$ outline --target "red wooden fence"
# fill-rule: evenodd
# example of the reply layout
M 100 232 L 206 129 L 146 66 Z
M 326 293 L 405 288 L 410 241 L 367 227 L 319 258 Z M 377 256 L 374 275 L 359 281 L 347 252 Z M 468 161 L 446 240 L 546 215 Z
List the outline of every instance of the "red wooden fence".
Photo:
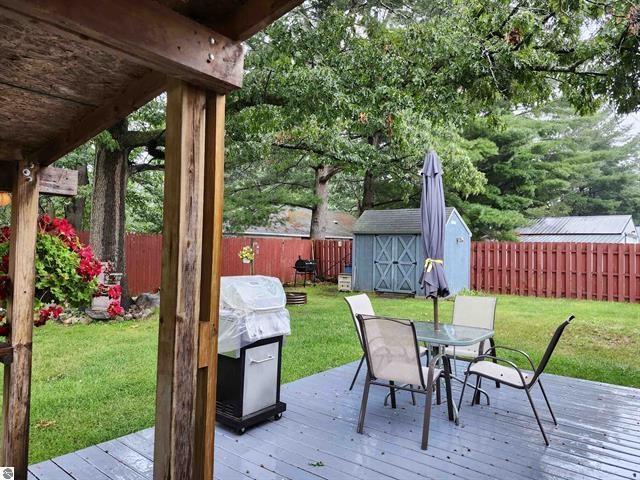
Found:
M 255 253 L 254 274 L 273 276 L 285 283 L 291 283 L 295 280 L 293 266 L 298 257 L 305 259 L 313 258 L 315 251 L 315 257 L 318 261 L 318 276 L 324 279 L 335 279 L 339 273 L 343 271 L 346 264 L 351 264 L 351 240 L 337 240 L 312 241 L 308 239 L 268 237 L 225 237 L 223 243 L 222 274 L 226 276 L 231 275 L 247 275 L 251 273 L 249 264 L 243 264 L 238 255 L 242 247 L 253 244 Z M 157 234 L 135 234 L 131 233 L 126 235 L 125 244 L 126 264 L 129 289 L 132 295 L 159 290 L 160 285 L 161 271 L 162 236 Z M 83 232 L 79 235 L 83 242 L 88 243 L 88 233 Z
M 477 242 L 473 242 L 471 264 L 471 289 L 486 292 L 533 296 L 603 300 L 634 303 L 640 301 L 640 245 L 628 244 L 555 243 Z
M 337 279 L 338 275 L 344 271 L 346 265 L 351 265 L 352 261 L 352 240 L 317 240 L 313 242 L 314 252 L 314 257 L 318 263 L 318 275 L 324 279 Z

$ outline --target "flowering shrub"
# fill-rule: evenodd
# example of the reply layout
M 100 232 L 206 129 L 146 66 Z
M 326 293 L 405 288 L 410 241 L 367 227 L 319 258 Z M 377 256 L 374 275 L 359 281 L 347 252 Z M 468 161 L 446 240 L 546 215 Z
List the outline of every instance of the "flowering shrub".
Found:
M 253 262 L 254 260 L 255 254 L 253 248 L 250 246 L 244 246 L 237 255 L 243 260 L 248 260 L 249 262 Z
M 46 214 L 39 218 L 38 225 L 39 229 L 36 242 L 36 261 L 35 308 L 38 313 L 34 322 L 36 326 L 44 325 L 48 320 L 58 318 L 63 311 L 63 306 L 76 308 L 88 305 L 98 285 L 97 277 L 101 272 L 101 264 L 94 256 L 90 247 L 82 244 L 73 228 L 66 219 L 52 218 Z M 9 241 L 11 234 L 9 227 L 1 227 L 0 235 L 0 309 L 6 308 L 6 300 L 9 295 L 11 287 L 8 275 L 8 261 Z M 8 325 L 1 323 L 0 328 L 0 335 L 8 335 L 9 331 Z M 0 322 L 5 320 L 0 312 Z

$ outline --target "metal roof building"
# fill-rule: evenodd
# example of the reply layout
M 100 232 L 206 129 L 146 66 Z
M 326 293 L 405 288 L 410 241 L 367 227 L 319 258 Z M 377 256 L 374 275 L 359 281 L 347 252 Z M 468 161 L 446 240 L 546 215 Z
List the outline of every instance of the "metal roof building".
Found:
M 531 225 L 518 229 L 517 233 L 521 242 L 573 242 L 596 243 L 640 243 L 632 215 L 598 215 L 592 216 L 542 217 L 536 220 Z

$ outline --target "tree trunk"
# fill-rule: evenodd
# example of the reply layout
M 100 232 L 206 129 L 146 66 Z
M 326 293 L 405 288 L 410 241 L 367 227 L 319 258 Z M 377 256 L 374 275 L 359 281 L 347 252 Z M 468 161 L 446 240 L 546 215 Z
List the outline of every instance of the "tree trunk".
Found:
M 333 167 L 322 165 L 315 169 L 314 193 L 318 200 L 318 202 L 312 209 L 310 233 L 310 238 L 313 240 L 325 239 L 328 223 L 328 202 L 329 198 L 328 185 L 329 180 L 335 173 Z
M 125 274 L 122 279 L 123 299 L 123 305 L 129 300 L 126 275 L 125 240 L 125 200 L 128 175 L 128 147 L 121 144 L 114 150 L 110 150 L 101 145 L 97 146 L 94 174 L 94 184 L 91 215 L 90 242 L 96 256 L 102 261 L 108 261 L 112 263 L 114 272 L 121 272 Z M 127 122 L 123 120 L 109 130 L 115 141 L 121 140 L 127 131 Z
M 359 213 L 360 215 L 366 210 L 374 208 L 375 197 L 375 193 L 374 176 L 371 170 L 366 170 L 363 181 L 363 192 L 362 199 L 359 206 Z
M 72 224 L 76 231 L 82 231 L 84 226 L 84 218 L 86 199 L 82 196 L 76 196 L 65 206 L 65 216 L 70 223 Z M 88 168 L 86 163 L 77 166 L 78 176 L 78 186 L 84 186 L 88 185 Z

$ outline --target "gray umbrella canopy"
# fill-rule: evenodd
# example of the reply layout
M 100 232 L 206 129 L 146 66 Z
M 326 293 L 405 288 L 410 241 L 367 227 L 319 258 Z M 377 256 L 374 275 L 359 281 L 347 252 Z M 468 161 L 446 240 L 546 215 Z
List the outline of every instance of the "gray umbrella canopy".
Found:
M 449 291 L 443 264 L 445 225 L 446 221 L 444 196 L 442 178 L 442 168 L 441 163 L 436 153 L 432 151 L 425 155 L 423 168 L 421 172 L 423 183 L 421 199 L 421 219 L 423 247 L 426 259 L 420 282 L 424 288 L 426 297 L 436 298 L 449 296 Z

